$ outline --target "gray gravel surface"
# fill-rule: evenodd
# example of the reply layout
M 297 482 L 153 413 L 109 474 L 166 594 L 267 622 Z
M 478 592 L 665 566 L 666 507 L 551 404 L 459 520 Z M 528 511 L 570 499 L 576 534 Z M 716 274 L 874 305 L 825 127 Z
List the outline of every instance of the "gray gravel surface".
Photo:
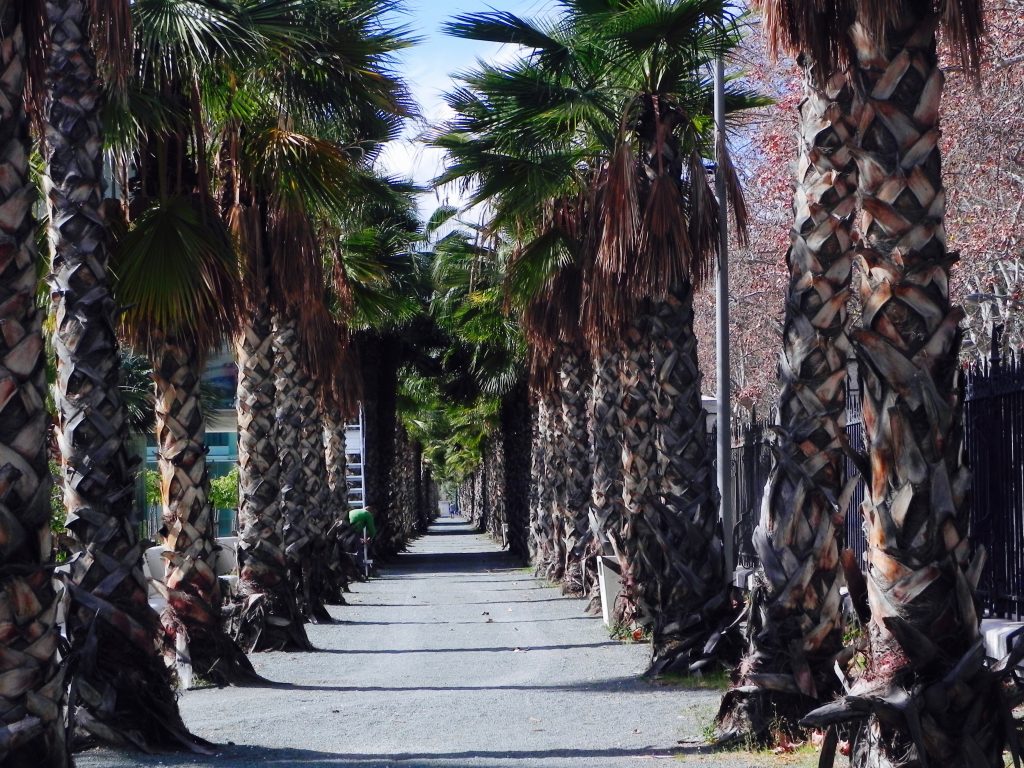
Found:
M 718 704 L 719 692 L 654 686 L 639 679 L 649 655 L 646 646 L 612 642 L 601 620 L 584 615 L 584 601 L 569 599 L 539 581 L 461 520 L 442 519 L 371 582 L 354 585 L 349 605 L 331 608 L 335 624 L 308 627 L 317 652 L 256 654 L 252 658 L 259 673 L 288 687 L 209 689 L 187 691 L 180 700 L 184 719 L 193 732 L 218 745 L 216 756 L 163 755 L 149 756 L 94 749 L 77 755 L 78 768 L 120 768 L 130 766 L 358 766 L 362 768 L 608 768 L 649 763 L 745 767 L 759 762 L 740 754 L 709 756 L 685 741 L 699 741 Z

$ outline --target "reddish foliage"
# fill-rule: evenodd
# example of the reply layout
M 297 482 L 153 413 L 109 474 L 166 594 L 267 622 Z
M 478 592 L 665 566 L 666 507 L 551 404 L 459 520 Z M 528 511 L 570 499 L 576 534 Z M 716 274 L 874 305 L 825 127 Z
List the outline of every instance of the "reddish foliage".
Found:
M 980 88 L 950 60 L 942 116 L 945 185 L 947 189 L 947 233 L 951 250 L 960 250 L 960 262 L 953 272 L 953 298 L 968 309 L 964 350 L 965 359 L 986 356 L 992 322 L 1005 323 L 1008 346 L 1024 347 L 1024 132 L 1024 0 L 1005 0 L 987 7 L 989 35 L 984 51 Z M 734 241 L 730 255 L 731 370 L 734 406 L 746 411 L 753 405 L 764 415 L 777 398 L 776 371 L 786 280 L 784 259 L 791 225 L 792 170 L 796 151 L 795 131 L 801 90 L 798 70 L 792 59 L 771 63 L 758 27 L 754 24 L 745 45 L 745 58 L 738 63 L 751 87 L 776 99 L 776 103 L 752 116 L 731 142 L 743 178 L 751 220 L 749 246 L 740 250 Z M 697 328 L 705 394 L 715 393 L 714 288 L 711 284 L 697 299 Z

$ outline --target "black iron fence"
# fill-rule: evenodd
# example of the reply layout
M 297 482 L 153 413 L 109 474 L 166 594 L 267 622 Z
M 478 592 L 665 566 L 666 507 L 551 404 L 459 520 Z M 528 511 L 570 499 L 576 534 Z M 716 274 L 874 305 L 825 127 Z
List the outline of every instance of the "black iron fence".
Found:
M 987 564 L 983 572 L 978 591 L 984 613 L 995 617 L 1018 619 L 1024 614 L 1024 585 L 1021 580 L 1024 569 L 1024 360 L 1018 357 L 1005 362 L 996 360 L 989 366 L 969 372 L 966 378 L 965 423 L 967 459 L 973 474 L 971 501 L 971 536 L 973 542 L 987 549 Z
M 970 525 L 971 541 L 986 548 L 988 560 L 979 585 L 979 597 L 985 615 L 1018 620 L 1024 615 L 1024 359 L 1017 357 L 967 371 L 965 378 L 965 452 L 973 474 Z M 732 478 L 736 517 L 734 538 L 737 566 L 753 567 L 757 564 L 751 538 L 758 521 L 763 493 L 770 469 L 769 423 L 755 422 L 738 426 L 733 435 Z M 866 542 L 862 524 L 861 505 L 864 499 L 864 485 L 861 481 L 851 499 L 846 516 L 847 545 L 857 554 L 857 562 L 863 565 Z M 864 444 L 863 426 L 860 421 L 860 394 L 854 385 L 849 388 L 847 434 L 851 445 L 861 449 Z M 853 476 L 858 469 L 847 459 L 847 476 Z

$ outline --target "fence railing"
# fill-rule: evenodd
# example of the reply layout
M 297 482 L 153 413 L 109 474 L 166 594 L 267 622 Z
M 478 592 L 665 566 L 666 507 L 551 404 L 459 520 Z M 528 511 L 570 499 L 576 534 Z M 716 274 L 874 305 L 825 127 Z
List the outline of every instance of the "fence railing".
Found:
M 1024 359 L 1017 357 L 970 370 L 965 375 L 965 452 L 973 477 L 970 505 L 970 533 L 973 543 L 986 548 L 988 558 L 977 590 L 984 615 L 1019 620 L 1024 614 Z M 759 518 L 761 501 L 770 470 L 769 425 L 764 421 L 739 426 L 733 435 L 732 478 L 736 509 L 734 539 L 737 565 L 754 568 L 757 561 L 751 539 Z M 846 515 L 846 546 L 851 547 L 863 568 L 866 545 L 861 509 L 865 488 L 862 480 L 851 499 Z M 860 418 L 860 394 L 854 383 L 849 389 L 847 435 L 851 446 L 862 450 L 865 436 Z M 847 477 L 858 471 L 852 461 L 846 460 Z

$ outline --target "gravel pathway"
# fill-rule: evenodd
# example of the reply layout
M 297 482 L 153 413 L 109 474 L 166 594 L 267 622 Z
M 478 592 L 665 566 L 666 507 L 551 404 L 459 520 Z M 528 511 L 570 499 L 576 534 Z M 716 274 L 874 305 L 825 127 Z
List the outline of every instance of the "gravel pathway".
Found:
M 289 684 L 286 688 L 206 689 L 189 691 L 180 698 L 184 720 L 195 733 L 219 745 L 213 757 L 171 755 L 145 756 L 98 749 L 77 755 L 78 768 L 120 768 L 130 766 L 356 766 L 363 768 L 610 768 L 650 763 L 760 768 L 763 758 L 739 753 L 712 756 L 685 742 L 699 741 L 716 708 L 720 692 L 654 686 L 638 679 L 647 659 L 647 646 L 613 643 L 600 620 L 583 615 L 584 601 L 565 598 L 539 581 L 461 520 L 441 519 L 372 582 L 354 585 L 349 605 L 331 608 L 335 624 L 308 627 L 316 653 L 261 653 L 252 657 L 257 670 L 269 679 Z

